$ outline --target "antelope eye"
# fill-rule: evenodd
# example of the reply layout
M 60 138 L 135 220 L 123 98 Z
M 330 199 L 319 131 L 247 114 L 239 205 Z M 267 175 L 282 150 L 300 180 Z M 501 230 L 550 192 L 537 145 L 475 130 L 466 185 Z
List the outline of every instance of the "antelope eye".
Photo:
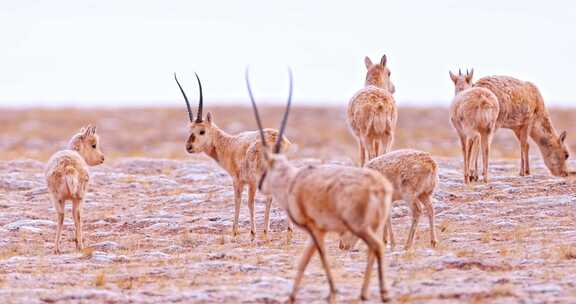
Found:
M 201 130 L 199 133 L 200 135 L 204 135 L 205 134 L 205 130 Z
M 388 71 L 388 76 L 390 76 L 391 75 L 391 71 Z
M 569 153 L 565 153 L 565 159 L 567 160 L 569 157 Z
M 96 149 L 96 144 L 92 144 L 92 148 L 95 149 Z

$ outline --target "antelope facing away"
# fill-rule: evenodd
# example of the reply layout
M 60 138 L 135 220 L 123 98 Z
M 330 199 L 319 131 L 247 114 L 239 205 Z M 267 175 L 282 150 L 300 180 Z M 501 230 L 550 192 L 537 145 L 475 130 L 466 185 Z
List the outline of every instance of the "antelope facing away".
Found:
M 401 200 L 409 204 L 412 214 L 412 223 L 405 247 L 406 251 L 410 249 L 414 246 L 415 233 L 422 210 L 425 208 L 428 215 L 430 228 L 430 241 L 432 247 L 437 247 L 438 242 L 435 230 L 434 220 L 435 214 L 432 202 L 432 196 L 438 183 L 438 166 L 429 153 L 410 149 L 402 149 L 393 151 L 373 159 L 364 167 L 376 170 L 382 174 L 392 183 L 394 190 L 392 201 L 396 202 Z M 341 237 L 340 244 L 340 249 L 348 249 L 353 247 L 358 239 L 353 234 L 347 233 Z M 390 240 L 393 247 L 395 242 L 389 217 L 385 230 L 386 238 Z
M 520 176 L 530 175 L 529 160 L 529 152 L 528 135 L 532 138 L 539 148 L 545 164 L 552 175 L 565 177 L 569 174 L 566 163 L 569 157 L 569 152 L 565 143 L 566 135 L 565 130 L 558 135 L 552 124 L 549 114 L 544 104 L 544 100 L 536 86 L 529 82 L 506 76 L 490 76 L 479 79 L 473 87 L 486 88 L 496 95 L 500 109 L 496 127 L 512 129 L 520 144 L 521 152 L 521 161 Z
M 77 250 L 83 250 L 82 215 L 82 209 L 85 196 L 88 186 L 90 178 L 89 171 L 89 166 L 95 166 L 104 163 L 104 155 L 100 149 L 99 138 L 96 132 L 96 127 L 90 125 L 81 129 L 79 133 L 75 134 L 68 143 L 67 149 L 59 151 L 52 156 L 48 162 L 45 171 L 45 175 L 48 191 L 57 213 L 57 228 L 55 242 L 55 253 L 60 253 L 60 241 L 64 218 L 65 207 L 65 203 L 68 199 L 72 201 L 72 211 L 75 228 L 75 241 Z
M 480 87 L 472 87 L 473 69 L 464 75 L 459 71 L 458 75 L 453 74 L 450 70 L 449 74 L 455 86 L 455 94 L 450 109 L 450 120 L 452 125 L 456 130 L 460 139 L 464 161 L 464 183 L 469 183 L 477 178 L 478 171 L 477 168 L 478 146 L 481 145 L 482 149 L 483 171 L 483 179 L 484 183 L 488 183 L 488 170 L 490 149 L 492 140 L 496 130 L 496 125 L 500 108 L 497 98 L 490 90 Z M 474 165 L 474 170 L 471 169 L 472 165 Z
M 368 245 L 368 260 L 361 295 L 362 299 L 367 299 L 369 282 L 375 258 L 377 260 L 380 285 L 380 296 L 383 301 L 388 301 L 388 296 L 384 276 L 384 244 L 379 236 L 383 231 L 390 209 L 392 194 L 392 187 L 389 181 L 379 173 L 370 169 L 329 165 L 315 167 L 297 168 L 290 163 L 285 155 L 281 154 L 280 141 L 276 141 L 271 151 L 263 149 L 266 168 L 259 185 L 262 192 L 273 196 L 286 211 L 294 223 L 308 232 L 310 238 L 299 263 L 290 298 L 290 302 L 294 301 L 302 279 L 303 274 L 313 254 L 318 251 L 330 288 L 329 302 L 334 302 L 336 298 L 336 290 L 329 265 L 327 261 L 324 239 L 327 232 L 345 233 L 349 232 L 361 239 Z M 257 107 L 250 92 L 252 104 L 262 139 L 262 146 L 269 147 L 261 125 Z M 284 133 L 290 108 L 291 98 L 289 98 L 280 129 L 280 134 Z M 251 91 L 248 80 L 247 89 Z
M 386 55 L 384 55 L 379 64 L 373 64 L 369 57 L 365 57 L 365 64 L 367 69 L 367 73 L 365 83 L 365 87 L 356 93 L 349 102 L 347 110 L 347 119 L 349 127 L 359 143 L 360 161 L 362 167 L 365 163 L 366 153 L 369 160 L 377 156 L 382 152 L 386 153 L 390 151 L 393 141 L 398 116 L 395 101 L 392 95 L 396 90 L 390 79 L 391 72 L 386 66 Z
M 188 153 L 204 153 L 216 161 L 231 177 L 233 181 L 235 209 L 233 227 L 233 236 L 239 235 L 238 221 L 243 190 L 248 184 L 248 207 L 250 214 L 251 236 L 254 240 L 256 232 L 254 214 L 254 206 L 258 180 L 264 169 L 265 165 L 262 159 L 260 136 L 257 131 L 240 133 L 235 135 L 230 135 L 215 124 L 212 115 L 209 111 L 203 119 L 203 97 L 200 79 L 196 76 L 199 88 L 199 101 L 197 117 L 194 119 L 188 98 L 174 73 L 175 79 L 186 103 L 190 121 L 190 127 L 189 136 L 186 142 L 186 149 Z M 278 136 L 277 130 L 267 129 L 263 131 L 267 142 L 274 143 L 280 138 L 281 148 L 286 149 L 290 144 L 287 138 Z M 264 234 L 267 238 L 272 198 L 269 194 L 266 199 Z M 293 230 L 291 222 L 287 219 L 289 234 Z

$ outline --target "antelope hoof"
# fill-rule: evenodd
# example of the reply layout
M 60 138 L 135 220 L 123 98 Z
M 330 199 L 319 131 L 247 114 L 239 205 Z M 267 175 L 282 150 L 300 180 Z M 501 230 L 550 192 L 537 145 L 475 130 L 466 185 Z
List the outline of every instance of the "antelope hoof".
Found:
M 82 249 L 83 251 L 83 243 L 77 239 L 73 240 L 75 241 L 76 249 L 81 251 Z
M 287 233 L 288 238 L 290 239 L 294 236 L 293 235 L 294 232 L 292 228 L 288 228 Z
M 337 303 L 336 302 L 336 292 L 331 292 L 329 296 L 328 297 L 328 303 L 333 304 Z
M 239 232 L 238 228 L 234 228 L 233 231 L 233 237 L 235 237 L 239 236 Z
M 54 254 L 60 254 L 61 252 L 59 248 L 57 248 L 54 250 Z
M 368 301 L 368 295 L 364 294 L 361 294 L 360 296 L 360 300 L 363 301 Z
M 289 230 L 287 233 L 286 238 L 286 244 L 288 244 L 292 242 L 293 236 L 293 232 Z
M 289 297 L 288 301 L 286 301 L 290 304 L 296 303 L 295 302 L 295 295 L 293 294 L 292 293 Z
M 388 294 L 388 292 L 382 292 L 380 295 L 382 303 L 383 302 L 389 302 L 391 299 Z
M 431 241 L 431 245 L 433 248 L 437 248 L 438 246 L 438 241 L 434 239 L 432 240 Z
M 384 240 L 384 244 L 386 247 L 389 243 L 390 247 L 391 251 L 392 250 L 394 249 L 396 245 L 395 241 L 390 241 L 387 239 Z

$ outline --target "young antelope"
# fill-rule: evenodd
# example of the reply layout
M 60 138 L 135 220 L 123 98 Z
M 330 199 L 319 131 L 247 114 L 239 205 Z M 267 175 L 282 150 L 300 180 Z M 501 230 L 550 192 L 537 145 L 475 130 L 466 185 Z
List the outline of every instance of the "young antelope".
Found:
M 459 71 L 458 75 L 453 74 L 450 70 L 449 74 L 455 86 L 455 95 L 450 108 L 450 120 L 452 125 L 457 132 L 460 139 L 464 160 L 464 183 L 468 184 L 472 181 L 477 179 L 477 153 L 479 142 L 482 147 L 483 173 L 483 179 L 484 183 L 488 183 L 488 169 L 490 149 L 492 140 L 497 128 L 497 121 L 500 109 L 497 97 L 490 90 L 479 87 L 472 87 L 473 70 L 464 75 Z M 474 170 L 471 168 L 474 164 Z
M 379 64 L 373 64 L 369 57 L 364 58 L 367 71 L 365 87 L 356 93 L 349 102 L 347 110 L 347 121 L 351 131 L 358 141 L 360 157 L 360 166 L 364 165 L 367 153 L 369 160 L 383 153 L 389 152 L 392 146 L 398 116 L 395 101 L 392 95 L 396 90 L 390 79 L 391 72 L 386 65 L 387 60 L 385 54 Z
M 75 241 L 77 250 L 82 250 L 84 247 L 83 243 L 82 222 L 82 209 L 90 178 L 89 171 L 89 166 L 95 166 L 104 163 L 104 155 L 100 148 L 98 135 L 96 133 L 96 127 L 89 125 L 81 129 L 79 133 L 75 134 L 69 142 L 67 149 L 59 151 L 52 156 L 48 162 L 45 171 L 45 175 L 48 191 L 57 213 L 57 228 L 55 242 L 55 253 L 60 254 L 60 241 L 64 218 L 65 203 L 68 199 L 72 201 L 72 211 L 75 228 Z
M 438 242 L 435 230 L 434 218 L 435 214 L 432 202 L 432 197 L 435 189 L 438 184 L 438 166 L 429 153 L 410 149 L 402 149 L 393 151 L 373 159 L 364 167 L 376 170 L 382 174 L 391 182 L 394 189 L 394 193 L 392 199 L 393 202 L 402 201 L 408 203 L 412 213 L 412 223 L 406 243 L 405 249 L 409 251 L 414 245 L 415 232 L 423 209 L 427 212 L 430 229 L 430 242 L 432 247 L 437 247 Z M 341 238 L 340 245 L 341 249 L 353 248 L 358 239 L 352 234 L 346 234 Z M 390 218 L 388 218 L 385 232 L 386 234 L 385 239 L 389 239 L 394 247 L 395 243 Z
M 529 160 L 529 152 L 528 135 L 537 144 L 545 164 L 552 175 L 564 177 L 570 175 L 566 164 L 569 157 L 569 151 L 565 142 L 566 130 L 558 134 L 553 125 L 549 114 L 545 106 L 543 98 L 537 87 L 529 82 L 506 76 L 490 76 L 479 79 L 473 87 L 489 89 L 496 96 L 499 103 L 499 113 L 496 127 L 512 129 L 520 144 L 521 152 L 521 161 L 520 176 L 530 175 Z

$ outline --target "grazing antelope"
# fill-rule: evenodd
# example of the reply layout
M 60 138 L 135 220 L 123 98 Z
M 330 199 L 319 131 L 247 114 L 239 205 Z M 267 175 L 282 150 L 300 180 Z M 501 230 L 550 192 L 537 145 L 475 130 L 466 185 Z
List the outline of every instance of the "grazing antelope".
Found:
M 428 215 L 430 228 L 430 241 L 432 247 L 437 247 L 438 242 L 435 230 L 434 219 L 435 214 L 432 202 L 432 196 L 438 183 L 438 166 L 429 153 L 410 149 L 402 149 L 393 151 L 373 159 L 364 167 L 376 170 L 382 174 L 391 182 L 394 189 L 392 200 L 394 202 L 401 200 L 408 203 L 412 212 L 412 223 L 405 247 L 406 251 L 413 247 L 415 233 L 422 210 L 425 208 Z M 348 233 L 343 235 L 340 241 L 340 249 L 346 249 L 352 248 L 358 240 L 353 234 Z M 385 232 L 393 245 L 395 242 L 389 217 Z
M 496 130 L 496 126 L 500 107 L 497 98 L 490 90 L 480 87 L 472 87 L 473 69 L 464 75 L 459 71 L 458 76 L 449 71 L 450 77 L 454 83 L 455 87 L 455 94 L 450 109 L 450 120 L 452 125 L 457 132 L 460 139 L 464 161 L 464 183 L 468 184 L 472 181 L 477 179 L 478 170 L 477 169 L 478 146 L 481 145 L 482 149 L 483 171 L 483 179 L 484 183 L 488 183 L 488 170 L 490 149 L 492 140 Z M 471 169 L 472 165 L 474 165 L 474 170 Z
M 530 175 L 529 160 L 529 152 L 528 135 L 532 138 L 539 148 L 545 164 L 552 175 L 565 177 L 569 175 L 566 163 L 569 157 L 569 152 L 565 143 L 566 131 L 561 132 L 559 136 L 554 128 L 540 92 L 536 86 L 529 82 L 506 76 L 490 76 L 479 79 L 473 87 L 485 88 L 491 91 L 497 97 L 500 109 L 496 127 L 512 129 L 520 143 L 521 151 L 521 161 L 520 176 Z
M 65 204 L 66 200 L 72 200 L 72 210 L 75 227 L 75 238 L 76 248 L 81 251 L 84 247 L 83 245 L 82 222 L 82 208 L 90 177 L 89 174 L 89 166 L 95 166 L 104 163 L 104 156 L 100 148 L 98 135 L 96 133 L 96 127 L 89 125 L 81 129 L 79 133 L 75 134 L 69 142 L 67 148 L 56 153 L 49 160 L 45 170 L 45 176 L 49 193 L 57 214 L 57 229 L 55 243 L 55 253 L 60 253 L 60 241 L 64 218 Z
M 215 124 L 212 114 L 208 112 L 204 120 L 202 115 L 203 107 L 203 99 L 201 82 L 196 74 L 199 90 L 199 105 L 196 119 L 194 119 L 188 98 L 174 73 L 176 82 L 185 100 L 190 120 L 190 127 L 189 136 L 186 142 L 186 149 L 188 153 L 204 153 L 213 159 L 231 176 L 234 190 L 235 212 L 233 226 L 233 235 L 237 236 L 239 232 L 238 224 L 241 201 L 244 188 L 248 184 L 248 205 L 251 227 L 250 231 L 251 239 L 255 239 L 255 232 L 254 205 L 258 179 L 263 171 L 265 166 L 262 159 L 260 136 L 258 132 L 244 132 L 231 136 Z M 286 149 L 290 144 L 289 140 L 285 137 L 278 137 L 277 130 L 267 129 L 264 130 L 266 141 L 272 143 L 276 142 L 277 138 L 281 138 L 282 149 Z M 269 226 L 272 197 L 267 195 L 266 202 L 264 235 L 267 237 Z M 291 222 L 287 218 L 289 234 L 293 229 Z
M 347 122 L 359 145 L 360 159 L 360 165 L 363 166 L 365 162 L 366 154 L 368 154 L 368 160 L 378 156 L 382 151 L 385 153 L 389 152 L 392 146 L 398 116 L 395 101 L 392 95 L 396 90 L 390 79 L 391 72 L 386 66 L 386 55 L 383 56 L 379 64 L 373 64 L 369 57 L 365 57 L 365 63 L 367 71 L 365 87 L 356 93 L 350 101 L 347 110 Z
M 264 140 L 265 135 L 261 125 L 257 107 L 251 92 L 250 84 L 247 79 L 247 87 L 250 95 L 255 117 L 260 131 L 266 167 L 259 185 L 262 192 L 273 196 L 287 212 L 294 223 L 308 232 L 310 239 L 300 260 L 289 302 L 294 301 L 305 270 L 313 254 L 318 251 L 330 288 L 329 302 L 335 302 L 336 290 L 329 265 L 327 261 L 324 239 L 326 232 L 351 233 L 363 240 L 369 248 L 367 266 L 361 293 L 361 299 L 367 299 L 369 282 L 375 258 L 377 260 L 380 286 L 380 294 L 382 301 L 388 301 L 388 296 L 384 276 L 384 246 L 382 240 L 378 237 L 383 230 L 390 211 L 392 187 L 389 181 L 379 173 L 370 169 L 329 165 L 300 168 L 293 166 L 281 152 L 279 140 L 274 145 L 272 151 L 265 149 L 270 145 Z M 284 134 L 291 103 L 291 92 L 280 128 L 280 134 Z M 292 90 L 292 77 L 290 77 L 290 93 Z

